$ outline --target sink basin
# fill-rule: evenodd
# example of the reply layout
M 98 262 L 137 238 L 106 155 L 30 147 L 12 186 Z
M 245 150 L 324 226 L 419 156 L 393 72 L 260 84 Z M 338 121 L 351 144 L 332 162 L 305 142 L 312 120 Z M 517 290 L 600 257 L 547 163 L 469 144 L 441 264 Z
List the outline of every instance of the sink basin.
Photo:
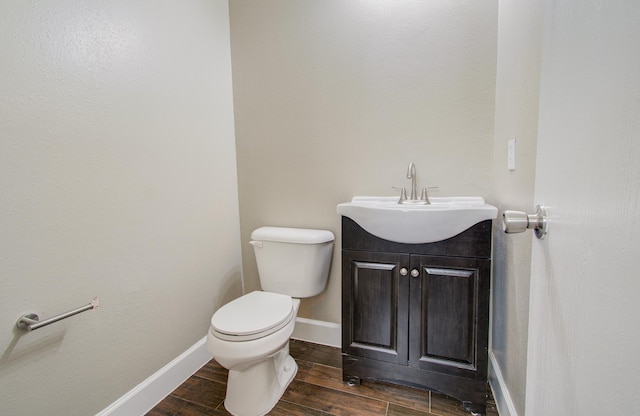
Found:
M 373 235 L 383 239 L 401 243 L 415 244 L 436 242 L 450 238 L 458 234 L 479 222 L 497 217 L 497 208 L 488 204 L 480 197 L 430 197 L 431 205 L 398 204 L 398 197 L 357 196 L 353 198 L 351 202 L 337 204 L 337 213 L 352 219 L 365 230 Z

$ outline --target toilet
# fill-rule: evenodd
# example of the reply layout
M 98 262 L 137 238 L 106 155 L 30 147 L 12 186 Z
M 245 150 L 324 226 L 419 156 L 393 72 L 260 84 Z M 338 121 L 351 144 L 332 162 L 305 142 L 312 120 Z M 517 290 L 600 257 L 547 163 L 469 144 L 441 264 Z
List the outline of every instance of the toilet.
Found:
M 226 395 L 224 403 L 226 410 L 237 416 L 263 416 L 274 407 L 297 372 L 297 364 L 289 353 L 289 339 L 292 334 L 301 298 L 311 297 L 320 294 L 326 286 L 333 248 L 334 235 L 330 231 L 279 227 L 262 227 L 253 231 L 250 243 L 254 248 L 262 291 L 254 291 L 232 301 L 218 309 L 212 317 L 206 345 L 218 363 L 229 370 Z

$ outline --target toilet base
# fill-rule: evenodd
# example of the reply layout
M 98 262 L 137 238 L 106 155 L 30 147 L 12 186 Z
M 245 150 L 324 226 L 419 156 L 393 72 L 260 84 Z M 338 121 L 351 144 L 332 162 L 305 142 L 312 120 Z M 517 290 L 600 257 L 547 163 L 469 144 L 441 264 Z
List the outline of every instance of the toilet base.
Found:
M 241 371 L 235 370 L 229 370 L 226 395 L 224 405 L 228 412 L 236 416 L 262 416 L 268 413 L 278 402 L 297 373 L 298 367 L 295 361 L 289 354 L 288 342 L 283 349 L 263 360 L 251 364 L 247 367 L 243 367 Z

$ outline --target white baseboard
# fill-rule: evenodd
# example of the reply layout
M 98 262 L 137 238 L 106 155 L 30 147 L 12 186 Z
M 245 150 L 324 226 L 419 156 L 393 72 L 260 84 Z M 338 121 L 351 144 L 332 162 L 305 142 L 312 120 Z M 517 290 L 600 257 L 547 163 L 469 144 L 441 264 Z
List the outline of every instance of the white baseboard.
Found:
M 511 397 L 505 381 L 496 358 L 492 351 L 489 351 L 489 381 L 497 407 L 498 412 L 500 416 L 519 416 L 516 410 Z
M 302 318 L 296 318 L 296 323 L 292 337 L 294 339 L 340 348 L 341 346 L 341 324 Z
M 206 337 L 204 337 L 183 353 L 100 412 L 95 416 L 121 416 L 144 415 L 182 383 L 210 360 L 212 356 L 205 347 Z

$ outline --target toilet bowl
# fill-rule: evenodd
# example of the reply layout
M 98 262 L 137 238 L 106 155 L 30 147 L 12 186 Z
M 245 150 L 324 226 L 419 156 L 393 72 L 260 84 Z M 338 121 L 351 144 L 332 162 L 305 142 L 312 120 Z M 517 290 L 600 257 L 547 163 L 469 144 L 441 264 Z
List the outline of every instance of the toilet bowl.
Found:
M 315 296 L 323 291 L 327 281 L 334 237 L 330 231 L 269 227 L 262 227 L 252 233 L 252 244 L 256 253 L 260 280 L 263 291 L 255 291 L 240 297 L 221 307 L 212 317 L 206 345 L 218 363 L 229 370 L 224 406 L 234 416 L 261 416 L 267 414 L 277 403 L 297 372 L 297 365 L 289 353 L 289 339 L 293 332 L 301 297 Z
M 227 385 L 227 393 L 224 404 L 226 409 L 232 414 L 241 416 L 264 415 L 273 408 L 297 373 L 297 365 L 289 353 L 289 339 L 293 331 L 300 300 L 283 295 L 256 291 L 237 299 L 221 308 L 218 312 L 230 315 L 237 313 L 248 316 L 255 312 L 255 318 L 260 318 L 260 325 L 249 329 L 241 324 L 235 328 L 229 320 L 223 332 L 215 329 L 223 329 L 221 322 L 220 316 L 217 312 L 212 319 L 212 323 L 207 339 L 207 348 L 211 351 L 215 351 L 215 358 L 218 363 L 229 370 Z M 269 309 L 271 302 L 276 310 L 288 302 L 290 310 L 284 319 L 276 314 L 265 317 L 264 311 Z M 260 327 L 261 324 L 270 326 L 261 332 L 251 330 Z

